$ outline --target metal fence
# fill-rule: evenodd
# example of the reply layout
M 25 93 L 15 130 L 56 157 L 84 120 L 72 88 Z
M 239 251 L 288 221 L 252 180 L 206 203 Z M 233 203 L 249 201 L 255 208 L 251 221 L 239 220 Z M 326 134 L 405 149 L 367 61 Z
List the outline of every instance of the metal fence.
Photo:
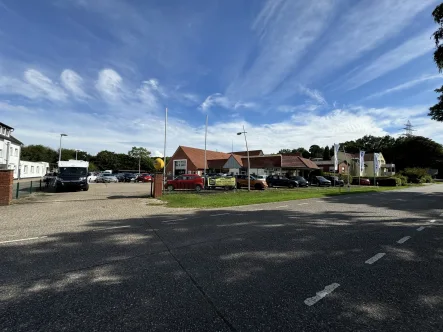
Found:
M 17 199 L 27 195 L 29 195 L 36 192 L 43 191 L 45 190 L 45 183 L 41 180 L 33 180 L 35 181 L 31 181 L 15 182 L 13 185 L 13 199 Z

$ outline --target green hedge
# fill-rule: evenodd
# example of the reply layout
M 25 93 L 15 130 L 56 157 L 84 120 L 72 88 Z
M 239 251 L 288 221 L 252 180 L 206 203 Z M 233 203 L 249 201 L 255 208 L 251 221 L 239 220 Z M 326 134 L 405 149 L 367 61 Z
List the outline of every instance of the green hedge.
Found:
M 402 187 L 403 186 L 407 185 L 408 181 L 408 177 L 404 175 L 398 174 L 394 175 L 395 178 L 400 179 L 401 183 Z

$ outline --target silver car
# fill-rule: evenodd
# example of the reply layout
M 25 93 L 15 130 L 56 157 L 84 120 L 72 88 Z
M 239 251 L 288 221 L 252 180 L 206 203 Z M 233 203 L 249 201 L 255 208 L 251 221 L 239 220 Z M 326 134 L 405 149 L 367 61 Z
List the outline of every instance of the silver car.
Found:
M 96 182 L 109 183 L 114 182 L 112 183 L 116 183 L 118 182 L 118 178 L 114 175 L 113 174 L 109 174 L 105 173 L 106 174 L 101 174 L 101 175 L 97 177 Z

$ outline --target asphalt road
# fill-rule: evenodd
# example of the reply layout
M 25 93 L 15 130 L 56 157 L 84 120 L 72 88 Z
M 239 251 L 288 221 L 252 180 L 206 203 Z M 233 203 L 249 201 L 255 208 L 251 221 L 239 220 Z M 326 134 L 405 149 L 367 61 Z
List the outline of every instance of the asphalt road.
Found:
M 305 200 L 215 210 L 185 211 L 181 213 L 133 216 L 129 218 L 88 223 L 84 216 L 78 217 L 78 223 L 51 220 L 47 223 L 32 224 L 32 220 L 14 225 L 3 225 L 0 241 L 0 331 L 421 331 L 443 331 L 443 184 L 399 191 Z

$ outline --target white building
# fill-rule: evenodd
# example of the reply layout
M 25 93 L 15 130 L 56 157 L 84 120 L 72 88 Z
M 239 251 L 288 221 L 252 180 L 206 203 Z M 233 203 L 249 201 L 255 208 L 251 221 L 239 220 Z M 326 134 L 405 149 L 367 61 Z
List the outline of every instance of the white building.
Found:
M 38 162 L 20 161 L 21 148 L 24 144 L 11 135 L 15 129 L 5 124 L 0 122 L 0 169 L 13 169 L 14 171 L 13 175 L 14 179 L 21 178 L 43 177 L 49 170 L 49 164 L 45 162 Z
M 0 168 L 7 169 L 14 169 L 14 178 L 17 178 L 18 176 L 19 163 L 22 143 L 11 135 L 14 130 L 15 129 L 0 122 Z

